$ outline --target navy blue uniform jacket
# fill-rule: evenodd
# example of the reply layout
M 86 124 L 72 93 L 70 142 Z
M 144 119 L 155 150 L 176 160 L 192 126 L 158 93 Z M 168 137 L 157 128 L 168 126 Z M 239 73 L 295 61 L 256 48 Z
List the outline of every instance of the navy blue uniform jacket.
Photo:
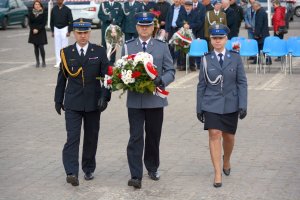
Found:
M 106 51 L 104 47 L 89 43 L 88 48 L 86 54 L 82 60 L 79 55 L 75 43 L 63 49 L 68 67 L 71 73 L 76 73 L 82 66 L 82 71 L 77 77 L 73 77 L 69 74 L 64 66 L 63 61 L 60 65 L 60 70 L 58 74 L 57 85 L 55 91 L 55 96 L 54 101 L 57 103 L 64 103 L 64 107 L 71 110 L 88 112 L 97 110 L 98 108 L 97 104 L 100 97 L 104 98 L 109 102 L 111 95 L 110 91 L 102 87 L 101 86 L 100 81 L 95 78 L 98 77 L 104 77 L 107 72 L 108 66 L 108 60 L 106 55 Z

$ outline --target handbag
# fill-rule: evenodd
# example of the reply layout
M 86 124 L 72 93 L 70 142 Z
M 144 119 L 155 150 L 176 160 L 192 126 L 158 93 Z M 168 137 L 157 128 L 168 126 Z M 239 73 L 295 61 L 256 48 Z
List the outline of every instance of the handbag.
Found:
M 279 26 L 278 30 L 279 34 L 284 34 L 288 33 L 287 27 L 285 26 Z

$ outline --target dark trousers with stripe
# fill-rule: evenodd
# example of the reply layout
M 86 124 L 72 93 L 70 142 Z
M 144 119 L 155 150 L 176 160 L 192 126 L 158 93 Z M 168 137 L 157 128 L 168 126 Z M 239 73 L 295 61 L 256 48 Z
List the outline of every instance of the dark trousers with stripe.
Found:
M 97 149 L 98 139 L 100 123 L 100 111 L 95 111 L 91 112 L 75 111 L 66 109 L 65 114 L 66 125 L 67 135 L 67 140 L 64 146 L 63 151 L 63 162 L 66 174 L 74 174 L 78 176 L 79 166 L 79 152 L 80 136 L 81 132 L 82 122 L 84 123 L 84 137 L 82 155 L 82 169 L 85 173 L 90 172 L 94 172 L 96 166 L 96 162 L 95 158 Z
M 127 154 L 128 162 L 132 178 L 142 179 L 143 173 L 143 150 L 145 145 L 144 161 L 145 166 L 148 171 L 156 172 L 159 166 L 160 161 L 159 156 L 159 147 L 161 135 L 162 126 L 163 122 L 163 108 L 141 109 L 128 108 L 128 114 L 130 129 L 130 137 L 127 148 Z M 145 144 L 144 146 L 144 128 L 145 130 Z

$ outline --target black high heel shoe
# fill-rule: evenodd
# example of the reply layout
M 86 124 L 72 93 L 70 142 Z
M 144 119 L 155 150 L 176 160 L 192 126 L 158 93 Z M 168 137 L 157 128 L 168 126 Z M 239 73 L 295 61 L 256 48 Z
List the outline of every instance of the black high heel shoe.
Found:
M 216 188 L 222 187 L 222 182 L 217 183 L 215 182 L 214 181 L 213 186 Z M 222 178 L 222 173 L 221 176 Z
M 231 168 L 227 169 L 224 169 L 223 167 L 223 171 L 226 176 L 229 176 L 231 171 Z
M 212 185 L 216 188 L 222 187 L 222 182 L 220 183 L 215 183 Z

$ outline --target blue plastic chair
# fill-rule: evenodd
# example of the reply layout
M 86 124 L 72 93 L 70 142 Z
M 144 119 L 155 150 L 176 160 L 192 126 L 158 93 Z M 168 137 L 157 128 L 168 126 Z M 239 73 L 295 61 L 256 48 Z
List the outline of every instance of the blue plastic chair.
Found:
M 272 45 L 273 41 L 278 40 L 280 40 L 280 38 L 276 36 L 269 36 L 265 38 L 263 47 L 262 52 L 265 53 L 269 52 L 270 50 L 270 45 Z
M 259 54 L 258 45 L 257 41 L 253 39 L 245 39 L 240 41 L 240 52 L 239 50 L 240 56 L 244 57 L 255 56 L 256 56 L 257 61 L 256 64 L 256 73 L 257 75 L 258 63 L 258 58 Z M 249 69 L 249 63 L 247 60 L 247 65 Z
M 227 51 L 228 49 L 228 51 L 232 50 L 232 45 L 231 40 L 227 40 L 225 47 Z
M 291 75 L 292 73 L 292 57 L 300 57 L 300 37 L 299 39 L 296 37 L 292 37 L 287 40 L 287 47 L 289 54 L 289 71 Z
M 288 52 L 287 48 L 287 44 L 285 40 L 278 39 L 280 40 L 275 39 L 269 44 L 269 48 L 270 48 L 268 52 L 266 52 L 266 56 L 275 57 L 285 57 L 285 68 L 284 66 L 285 73 L 286 75 L 286 63 Z M 281 61 L 281 64 L 283 70 L 283 61 Z M 265 66 L 264 68 L 264 74 L 265 72 Z M 270 65 L 269 67 L 269 72 L 270 70 Z
M 208 45 L 206 40 L 200 39 L 196 39 L 194 40 L 193 40 L 190 46 L 189 52 L 187 53 L 186 58 L 186 74 L 188 73 L 189 65 L 189 57 L 200 57 L 204 55 L 204 54 L 208 52 Z
M 239 36 L 240 37 L 232 37 L 231 40 L 232 43 L 238 41 L 244 40 L 247 38 L 243 37 Z

